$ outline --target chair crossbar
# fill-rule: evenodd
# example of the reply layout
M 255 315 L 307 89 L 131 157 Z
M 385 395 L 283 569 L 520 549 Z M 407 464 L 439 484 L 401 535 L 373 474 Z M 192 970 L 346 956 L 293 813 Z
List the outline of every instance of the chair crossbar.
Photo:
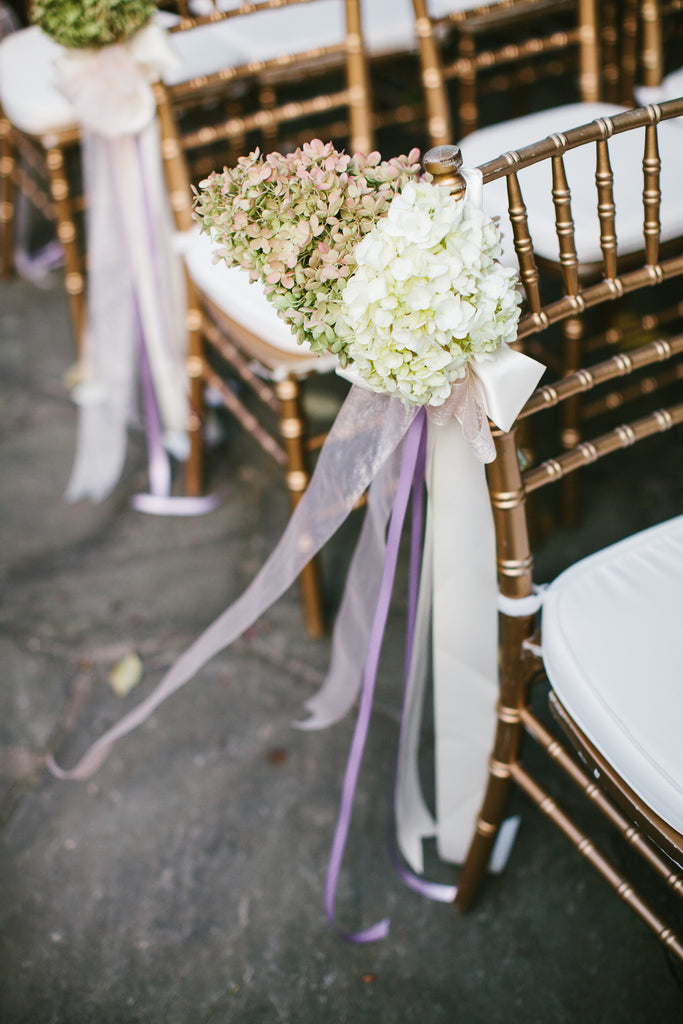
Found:
M 471 58 L 460 57 L 442 67 L 443 78 L 450 79 L 471 75 L 473 71 L 484 71 L 494 66 L 514 63 L 528 58 L 566 50 L 569 46 L 579 42 L 579 32 L 573 31 L 557 32 L 548 37 L 535 37 L 519 43 L 509 43 L 497 48 L 482 51 Z
M 519 418 L 532 415 L 543 409 L 548 409 L 577 394 L 590 391 L 598 386 L 615 379 L 624 378 L 646 367 L 667 361 L 683 354 L 683 333 L 671 339 L 658 340 L 627 353 L 622 352 L 590 367 L 582 369 L 550 385 L 540 387 L 529 400 Z
M 476 8 L 476 14 L 470 9 L 459 10 L 453 11 L 439 18 L 434 18 L 433 22 L 435 26 L 458 26 L 466 23 L 468 30 L 475 32 L 481 29 L 489 30 L 492 25 L 516 20 L 531 13 L 541 12 L 544 6 L 555 11 L 559 9 L 558 4 L 550 0 L 544 4 L 539 0 L 529 0 L 525 5 L 518 0 L 500 0 L 499 3 L 481 5 Z M 569 11 L 574 5 L 570 0 L 561 6 Z
M 559 806 L 556 802 L 522 767 L 519 763 L 515 762 L 510 767 L 510 773 L 515 782 L 547 817 L 567 836 L 578 851 L 603 877 L 623 900 L 656 935 L 669 951 L 683 962 L 683 945 L 676 934 L 631 885 L 624 875 L 619 872 L 594 843 Z
M 237 372 L 240 377 L 254 392 L 263 403 L 276 413 L 279 409 L 279 403 L 272 390 L 258 374 L 253 371 L 249 362 L 244 356 L 238 347 L 231 342 L 225 332 L 221 331 L 206 317 L 203 323 L 203 329 L 206 336 L 225 361 Z
M 589 801 L 596 806 L 623 838 L 650 866 L 664 881 L 669 889 L 683 897 L 683 878 L 675 869 L 671 860 L 662 856 L 647 837 L 639 830 L 635 824 L 620 811 L 604 792 L 569 753 L 563 745 L 542 723 L 529 707 L 524 707 L 520 712 L 520 718 L 526 731 L 543 750 L 546 754 L 580 790 Z
M 580 468 L 593 463 L 607 455 L 632 445 L 652 435 L 665 432 L 683 423 L 683 402 L 669 407 L 659 409 L 646 416 L 627 424 L 623 424 L 591 441 L 585 441 L 523 473 L 525 491 L 529 493 L 565 477 Z
M 203 372 L 203 376 L 208 385 L 216 390 L 220 395 L 225 406 L 235 417 L 242 426 L 257 442 L 266 454 L 270 456 L 281 466 L 286 466 L 287 458 L 284 450 L 262 426 L 256 417 L 243 403 L 221 377 L 212 370 L 210 366 L 206 365 Z
M 586 310 L 639 290 L 648 285 L 656 286 L 663 281 L 677 277 L 683 272 L 683 255 L 679 255 L 661 261 L 655 265 L 641 266 L 634 270 L 626 272 L 613 279 L 603 279 L 593 285 L 586 286 L 577 296 L 567 296 L 523 315 L 518 328 L 518 338 L 521 340 L 536 333 L 544 331 L 552 324 L 556 324 L 582 313 Z
M 190 30 L 205 25 L 245 15 L 249 15 L 264 10 L 271 10 L 313 2 L 313 0 L 258 0 L 258 2 L 242 4 L 238 7 L 225 10 L 216 9 L 207 15 L 189 16 L 182 17 L 180 21 L 168 28 L 171 33 Z
M 311 63 L 333 58 L 340 59 L 344 57 L 346 51 L 345 44 L 338 43 L 323 47 L 318 47 L 292 54 L 285 54 L 266 60 L 252 61 L 242 65 L 228 66 L 210 75 L 204 75 L 167 87 L 167 92 L 173 104 L 180 109 L 184 101 L 190 101 L 199 92 L 204 99 L 214 88 L 219 90 L 228 83 L 249 77 L 285 70 L 292 66 L 310 61 Z M 342 102 L 349 100 L 346 95 Z
M 506 153 L 479 166 L 485 183 L 506 176 L 513 165 L 518 170 L 542 161 L 549 157 L 563 153 L 589 142 L 596 142 L 635 128 L 658 124 L 663 121 L 683 114 L 683 97 L 661 103 L 625 111 L 610 117 L 599 118 L 585 125 L 554 134 L 539 142 L 523 147 L 516 151 Z
M 253 129 L 265 129 L 289 121 L 294 121 L 309 114 L 325 113 L 330 110 L 342 107 L 349 101 L 351 91 L 345 90 L 340 92 L 315 97 L 307 101 L 294 101 L 269 110 L 263 109 L 249 115 L 230 118 L 221 124 L 203 128 L 185 135 L 182 140 L 183 149 L 188 150 L 204 146 L 225 139 L 231 138 Z
M 596 401 L 581 404 L 579 414 L 582 421 L 589 420 L 597 416 L 614 410 L 632 401 L 655 392 L 683 380 L 683 362 L 661 373 L 649 375 L 634 383 L 630 386 L 617 391 L 611 391 Z

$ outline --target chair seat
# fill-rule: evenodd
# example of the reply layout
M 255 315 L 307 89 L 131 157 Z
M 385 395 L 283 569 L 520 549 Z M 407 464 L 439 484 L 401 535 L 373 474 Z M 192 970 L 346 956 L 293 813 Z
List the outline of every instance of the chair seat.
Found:
M 334 355 L 318 356 L 313 354 L 306 343 L 300 344 L 286 323 L 279 318 L 273 306 L 268 300 L 260 283 L 250 281 L 248 273 L 240 268 L 226 266 L 223 262 L 214 263 L 214 249 L 210 236 L 192 230 L 182 237 L 181 246 L 189 274 L 195 284 L 225 316 L 238 324 L 272 349 L 269 354 L 261 344 L 253 355 L 262 359 L 269 368 L 302 373 L 332 371 L 338 363 Z
M 678 98 L 683 96 L 683 67 L 668 74 L 660 85 L 651 87 L 643 86 L 636 87 L 635 94 L 638 103 L 644 105 L 661 102 Z
M 601 116 L 612 116 L 625 108 L 609 104 L 578 103 L 539 112 L 481 129 L 465 137 L 460 144 L 465 167 L 475 167 L 507 151 L 516 150 L 567 129 L 587 123 Z M 632 167 L 633 174 L 641 174 L 644 142 L 643 131 L 616 135 L 609 143 L 615 181 L 616 229 L 620 252 L 624 254 L 638 252 L 643 248 L 643 204 L 634 204 L 630 193 L 631 175 L 624 170 Z M 565 165 L 571 192 L 577 254 L 580 263 L 589 264 L 601 260 L 595 187 L 595 147 L 583 146 L 565 154 Z M 658 134 L 662 164 L 661 179 L 662 202 L 660 214 L 663 242 L 683 234 L 683 191 L 680 187 L 679 168 L 683 159 L 683 132 L 678 124 L 670 121 L 660 124 Z M 550 185 L 550 168 L 546 160 L 523 171 L 520 178 L 536 254 L 556 262 L 559 255 Z M 507 196 L 505 178 L 486 185 L 486 212 L 492 216 L 501 216 L 501 226 L 504 232 L 504 262 L 516 266 L 507 214 Z
M 552 689 L 579 727 L 637 795 L 676 830 L 683 833 L 683 630 L 680 623 L 683 606 L 683 515 L 635 535 L 571 566 L 550 585 L 544 597 L 542 620 L 542 647 L 544 664 Z
M 54 64 L 55 59 L 62 51 L 62 47 L 35 25 L 13 33 L 0 42 L 0 101 L 9 120 L 21 131 L 39 136 L 45 133 L 75 128 L 76 122 L 72 105 L 60 91 Z
M 72 105 L 61 92 L 54 61 L 64 49 L 36 25 L 13 33 L 0 42 L 0 101 L 9 119 L 19 130 L 35 136 L 75 128 L 77 124 Z M 178 67 L 165 77 L 167 84 L 171 85 L 217 71 L 232 60 L 236 66 L 250 59 L 236 41 L 230 22 L 219 22 L 168 37 L 180 60 Z M 167 15 L 159 19 L 162 25 L 170 24 Z

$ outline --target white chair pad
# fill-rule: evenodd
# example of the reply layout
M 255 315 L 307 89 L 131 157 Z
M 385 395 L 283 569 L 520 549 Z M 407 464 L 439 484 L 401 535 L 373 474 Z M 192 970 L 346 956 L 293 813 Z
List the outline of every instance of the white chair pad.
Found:
M 19 129 L 29 134 L 40 135 L 53 131 L 59 131 L 76 127 L 76 121 L 71 104 L 59 90 L 54 64 L 55 57 L 62 51 L 62 47 L 35 25 L 12 33 L 0 42 L 0 101 L 9 120 Z
M 645 803 L 676 830 L 683 831 L 683 515 L 640 533 L 574 564 L 553 582 L 545 594 L 542 615 L 542 650 L 547 676 L 559 699 L 587 737 Z
M 10 121 L 20 130 L 34 135 L 74 128 L 77 124 L 72 105 L 60 91 L 54 60 L 64 49 L 36 25 L 11 34 L 0 42 L 0 101 Z M 218 22 L 188 31 L 169 35 L 170 43 L 180 59 L 180 65 L 164 79 L 170 85 L 215 72 L 226 66 L 244 64 L 251 58 L 236 40 L 230 22 Z M 167 17 L 158 19 L 163 26 L 170 23 Z
M 475 167 L 504 153 L 542 140 L 552 134 L 588 123 L 599 116 L 611 116 L 625 109 L 616 105 L 578 103 L 543 111 L 481 129 L 467 136 L 460 144 L 465 167 Z M 641 175 L 645 130 L 628 132 L 612 138 L 609 143 L 613 171 L 618 246 L 621 253 L 637 252 L 643 248 L 643 207 L 632 202 L 632 177 Z M 601 260 L 595 181 L 595 146 L 587 145 L 565 154 L 565 165 L 571 191 L 577 253 L 580 263 L 590 263 Z M 551 169 L 548 160 L 520 171 L 519 178 L 527 210 L 534 249 L 541 256 L 557 261 L 559 253 L 555 229 L 555 216 L 551 193 Z M 683 235 L 683 191 L 680 186 L 680 168 L 683 162 L 683 132 L 677 123 L 663 122 L 658 131 L 662 168 L 661 180 L 662 202 L 660 216 L 663 240 Z M 516 266 L 507 211 L 507 195 L 505 179 L 500 179 L 486 185 L 484 191 L 484 207 L 491 216 L 500 216 L 504 235 L 505 263 Z
M 336 356 L 316 356 L 305 343 L 299 344 L 288 325 L 278 317 L 273 305 L 269 302 L 260 283 L 250 281 L 247 273 L 241 269 L 227 267 L 224 262 L 214 263 L 214 245 L 209 236 L 193 230 L 182 236 L 181 247 L 190 276 L 196 285 L 223 313 L 277 351 L 283 368 L 304 372 L 328 372 L 337 366 Z
M 668 74 L 659 87 L 636 86 L 635 93 L 637 102 L 644 105 L 680 98 L 683 94 L 683 67 Z M 682 127 L 677 119 L 675 123 Z

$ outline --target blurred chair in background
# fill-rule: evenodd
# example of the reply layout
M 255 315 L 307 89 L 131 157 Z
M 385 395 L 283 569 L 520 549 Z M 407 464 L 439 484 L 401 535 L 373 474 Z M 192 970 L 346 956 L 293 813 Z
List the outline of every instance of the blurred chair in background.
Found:
M 78 121 L 72 105 L 61 90 L 55 62 L 63 55 L 64 49 L 37 26 L 33 25 L 12 33 L 0 42 L 0 268 L 5 276 L 13 270 L 17 248 L 22 269 L 31 269 L 30 230 L 22 225 L 21 238 L 15 239 L 15 215 L 22 197 L 48 221 L 55 225 L 65 264 L 65 285 L 70 301 L 76 349 L 79 353 L 85 321 L 84 302 L 86 264 L 85 239 L 82 221 L 85 200 L 82 191 Z M 230 61 L 237 63 L 248 59 L 235 41 L 230 27 L 221 15 L 190 33 L 181 33 L 174 42 L 178 65 L 165 76 L 170 85 L 216 71 Z M 170 11 L 159 11 L 154 19 L 165 28 L 178 23 L 178 15 Z
M 358 0 L 320 0 L 284 6 L 265 27 L 262 12 L 234 17 L 239 38 L 260 49 L 260 56 L 242 67 L 229 65 L 217 74 L 174 86 L 156 85 L 157 101 L 163 136 L 163 151 L 176 225 L 182 234 L 189 295 L 188 327 L 190 334 L 189 374 L 191 383 L 191 448 L 187 484 L 190 493 L 199 493 L 203 485 L 203 453 L 204 389 L 209 386 L 211 393 L 284 470 L 291 502 L 294 506 L 307 486 L 309 453 L 321 446 L 324 436 L 310 437 L 302 407 L 301 383 L 311 375 L 333 370 L 336 359 L 317 356 L 301 347 L 257 285 L 250 283 L 246 272 L 215 264 L 210 239 L 193 229 L 191 181 L 199 167 L 221 168 L 223 154 L 236 139 L 242 152 L 265 132 L 271 144 L 286 130 L 288 138 L 314 138 L 334 113 L 342 118 L 338 125 L 348 137 L 351 151 L 369 152 L 372 147 L 371 109 Z M 254 110 L 245 103 L 240 115 L 225 117 L 222 98 L 240 80 L 262 82 L 271 71 L 276 75 L 282 101 L 264 109 L 256 89 Z M 313 636 L 323 630 L 322 604 L 316 566 L 311 562 L 301 577 L 306 625 Z M 316 47 L 274 55 L 276 41 L 293 39 L 311 45 L 315 26 L 322 30 Z M 173 38 L 192 29 L 190 20 L 178 27 Z M 303 75 L 306 96 L 299 98 L 296 88 Z M 334 82 L 340 59 L 343 80 Z M 334 43 L 329 36 L 335 25 L 339 31 Z M 334 21 L 329 17 L 332 6 L 337 9 Z M 285 86 L 294 83 L 293 96 Z
M 598 7 L 594 0 L 503 0 L 482 5 L 470 0 L 413 0 L 432 145 L 446 144 L 475 130 L 480 124 L 482 102 L 487 91 L 495 95 L 493 122 L 551 104 L 561 88 L 545 81 L 549 78 L 575 81 L 574 96 L 591 102 L 601 98 L 602 77 L 614 80 L 616 59 L 613 4 L 601 4 L 605 70 L 601 71 L 600 63 Z M 488 36 L 493 45 L 483 50 L 478 42 Z
M 537 271 L 544 277 L 563 280 L 565 288 L 573 289 L 578 297 L 581 284 L 593 280 L 601 271 L 601 254 L 593 227 L 599 217 L 594 182 L 599 186 L 600 205 L 612 210 L 612 235 L 605 234 L 603 245 L 614 261 L 618 239 L 620 254 L 642 254 L 650 236 L 644 235 L 638 207 L 628 200 L 628 183 L 616 177 L 616 193 L 611 192 L 615 164 L 610 162 L 607 146 L 598 147 L 596 164 L 590 150 L 579 150 L 538 169 L 537 187 L 525 191 L 526 213 L 534 229 L 532 235 Z M 681 304 L 673 298 L 666 308 L 653 309 L 645 322 L 623 306 L 604 312 L 602 331 L 586 339 L 582 304 L 577 297 L 574 315 L 563 320 L 563 336 L 551 349 L 540 339 L 528 338 L 527 350 L 566 375 L 581 369 L 589 349 L 593 354 L 626 341 L 629 335 L 636 341 L 643 331 L 681 315 Z M 516 150 L 522 145 L 602 116 L 612 116 L 627 108 L 622 105 L 586 101 L 538 111 L 480 129 L 464 138 L 460 145 L 466 166 L 479 166 L 497 153 Z M 674 167 L 683 157 L 683 141 L 678 124 L 665 124 L 659 136 L 662 152 L 663 232 L 667 241 L 683 235 L 683 210 L 678 202 Z M 563 444 L 570 449 L 580 440 L 583 421 L 603 409 L 603 403 L 589 402 L 577 394 L 563 403 L 561 429 Z M 515 261 L 507 212 L 508 199 L 503 180 L 487 191 L 488 213 L 502 216 L 507 245 L 505 258 Z M 561 485 L 561 512 L 564 522 L 573 523 L 578 513 L 578 478 L 573 474 Z M 641 143 L 634 132 L 625 134 L 615 145 L 620 167 L 639 165 Z M 640 45 L 636 64 L 643 69 L 656 61 L 656 37 L 642 20 L 637 35 Z M 551 175 L 565 229 L 559 246 L 553 228 L 555 220 L 544 175 Z M 652 151 L 651 160 L 658 160 L 657 151 Z M 645 5 L 640 5 L 641 16 L 645 14 Z M 612 205 L 616 194 L 616 214 Z

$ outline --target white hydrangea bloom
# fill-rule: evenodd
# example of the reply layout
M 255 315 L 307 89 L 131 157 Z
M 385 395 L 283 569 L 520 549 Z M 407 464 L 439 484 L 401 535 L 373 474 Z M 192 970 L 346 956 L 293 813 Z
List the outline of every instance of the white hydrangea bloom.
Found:
M 409 182 L 391 203 L 387 213 L 355 248 L 356 268 L 342 292 L 342 306 L 338 325 L 347 343 L 348 355 L 354 368 L 373 390 L 395 394 L 410 403 L 439 406 L 448 398 L 453 381 L 463 376 L 469 362 L 485 359 L 501 345 L 515 340 L 520 300 L 515 271 L 496 262 L 501 253 L 500 234 L 494 223 L 482 211 L 463 200 L 456 202 L 444 188 L 432 184 Z

